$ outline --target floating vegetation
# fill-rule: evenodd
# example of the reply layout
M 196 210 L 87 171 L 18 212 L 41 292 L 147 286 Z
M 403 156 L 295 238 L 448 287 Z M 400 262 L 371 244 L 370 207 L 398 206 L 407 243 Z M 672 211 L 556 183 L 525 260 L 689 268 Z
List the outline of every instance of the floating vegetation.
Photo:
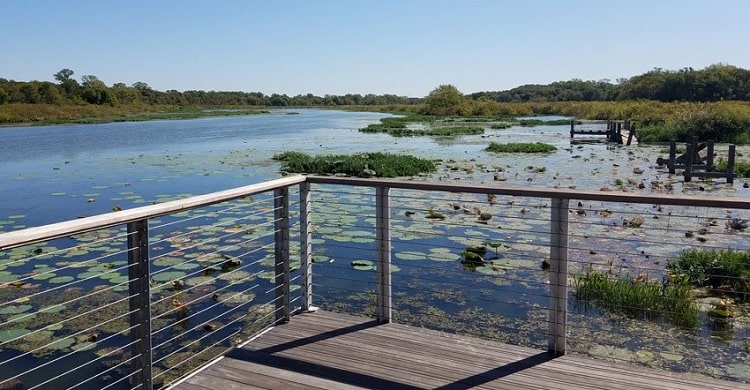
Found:
M 351 155 L 329 155 L 311 156 L 305 153 L 290 151 L 274 155 L 274 159 L 282 162 L 281 170 L 285 172 L 320 174 L 343 174 L 353 176 L 363 176 L 394 177 L 413 176 L 433 172 L 436 168 L 432 161 L 412 156 L 377 152 Z
M 402 260 L 426 260 L 428 256 L 424 253 L 416 251 L 400 251 L 395 253 L 395 257 Z
M 531 143 L 507 143 L 503 144 L 492 142 L 484 151 L 499 153 L 549 153 L 558 150 L 555 146 L 539 142 Z
M 353 260 L 351 263 L 351 267 L 356 270 L 361 271 L 370 271 L 375 270 L 375 266 L 373 262 L 369 260 Z

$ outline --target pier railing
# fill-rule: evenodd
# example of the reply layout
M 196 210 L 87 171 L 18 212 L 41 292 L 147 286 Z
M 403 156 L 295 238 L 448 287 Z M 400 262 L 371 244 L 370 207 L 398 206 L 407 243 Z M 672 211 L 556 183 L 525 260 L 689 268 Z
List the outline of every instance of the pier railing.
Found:
M 662 343 L 665 361 L 648 354 L 624 355 L 626 336 L 648 328 L 637 324 L 650 322 L 663 329 L 671 314 L 635 313 L 633 308 L 586 303 L 570 287 L 590 269 L 643 283 L 668 277 L 664 265 L 686 248 L 747 250 L 743 228 L 750 202 L 745 199 L 677 196 L 662 183 L 650 183 L 649 192 L 599 191 L 547 188 L 516 188 L 474 184 L 350 178 L 292 176 L 245 187 L 92 217 L 0 234 L 0 355 L 0 384 L 24 383 L 28 388 L 87 387 L 148 389 L 168 385 L 269 326 L 289 321 L 295 311 L 315 310 L 315 306 L 372 315 L 381 322 L 400 321 L 540 347 L 556 355 L 571 351 L 656 365 L 695 358 L 712 346 L 696 337 L 696 326 L 677 322 L 667 332 L 649 331 L 634 343 L 643 352 L 647 343 Z M 697 349 L 696 357 L 683 350 Z

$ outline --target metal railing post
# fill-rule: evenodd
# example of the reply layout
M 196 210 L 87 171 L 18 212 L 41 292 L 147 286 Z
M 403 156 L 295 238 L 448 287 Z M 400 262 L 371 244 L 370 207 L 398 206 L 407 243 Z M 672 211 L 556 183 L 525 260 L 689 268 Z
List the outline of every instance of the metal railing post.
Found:
M 127 233 L 129 281 L 129 307 L 131 313 L 129 317 L 131 329 L 130 334 L 133 341 L 133 352 L 135 368 L 130 377 L 130 382 L 133 387 L 145 390 L 153 389 L 152 375 L 151 316 L 149 282 L 150 284 L 148 242 L 148 219 L 127 223 Z
M 290 301 L 289 297 L 290 287 L 289 222 L 289 194 L 288 187 L 285 187 L 274 190 L 274 214 L 275 246 L 275 265 L 276 315 L 275 319 L 277 324 L 288 322 L 290 318 Z
M 550 295 L 548 352 L 556 356 L 564 355 L 566 350 L 568 291 L 567 253 L 568 245 L 568 219 L 569 199 L 552 198 L 551 203 L 550 254 L 550 271 L 549 275 Z
M 302 312 L 308 312 L 314 311 L 318 308 L 313 307 L 312 280 L 312 232 L 311 209 L 311 185 L 308 181 L 300 184 L 300 237 L 301 241 L 300 246 L 301 273 L 302 277 L 301 284 Z
M 378 246 L 377 251 L 377 283 L 376 287 L 377 321 L 380 323 L 387 323 L 391 322 L 392 307 L 391 286 L 391 243 L 390 220 L 390 211 L 389 198 L 390 188 L 382 186 L 376 187 L 376 241 Z

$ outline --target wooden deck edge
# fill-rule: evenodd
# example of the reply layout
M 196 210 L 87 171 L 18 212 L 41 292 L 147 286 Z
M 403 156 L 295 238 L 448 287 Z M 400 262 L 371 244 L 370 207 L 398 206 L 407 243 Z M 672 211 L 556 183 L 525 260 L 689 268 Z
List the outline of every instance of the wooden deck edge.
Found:
M 216 364 L 226 357 L 222 355 L 211 360 L 192 372 L 167 386 L 164 390 L 170 390 L 178 386 L 204 371 L 205 370 Z M 241 348 L 249 343 L 254 341 L 265 334 L 271 331 L 276 326 L 269 326 L 258 333 L 246 341 L 234 347 L 235 348 Z

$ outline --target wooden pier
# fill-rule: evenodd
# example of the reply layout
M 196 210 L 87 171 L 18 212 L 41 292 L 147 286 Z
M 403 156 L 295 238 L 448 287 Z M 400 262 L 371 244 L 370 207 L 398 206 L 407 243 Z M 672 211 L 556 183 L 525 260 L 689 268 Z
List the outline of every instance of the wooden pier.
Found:
M 707 178 L 725 178 L 727 183 L 733 183 L 735 175 L 734 171 L 735 161 L 735 145 L 731 144 L 728 146 L 727 159 L 727 165 L 725 171 L 715 171 L 714 158 L 714 140 L 709 140 L 701 144 L 695 136 L 691 142 L 685 144 L 685 152 L 678 156 L 676 142 L 672 140 L 669 145 L 669 157 L 666 159 L 658 157 L 656 161 L 658 165 L 666 165 L 670 174 L 675 174 L 677 169 L 683 169 L 684 182 L 690 182 L 692 177 Z M 706 155 L 702 157 L 701 152 L 706 149 Z
M 576 129 L 576 120 L 571 120 L 570 138 L 571 138 L 572 143 L 576 135 L 593 136 L 598 136 L 602 135 L 606 137 L 602 139 L 596 139 L 588 138 L 584 141 L 597 141 L 612 142 L 625 145 L 633 145 L 638 143 L 636 135 L 636 125 L 629 120 L 619 121 L 615 121 L 611 120 L 606 122 L 606 128 L 602 129 Z M 575 141 L 580 143 L 581 139 Z
M 714 389 L 738 390 L 750 388 L 748 384 L 720 380 L 691 373 L 677 373 L 626 364 L 619 364 L 572 355 L 555 357 L 548 352 L 392 323 L 380 324 L 370 319 L 320 311 L 293 316 L 289 323 L 279 325 L 172 387 L 173 390 L 205 390 L 212 389 L 239 390 L 262 389 L 466 389 L 473 388 L 496 389 L 679 389 L 683 390 Z

